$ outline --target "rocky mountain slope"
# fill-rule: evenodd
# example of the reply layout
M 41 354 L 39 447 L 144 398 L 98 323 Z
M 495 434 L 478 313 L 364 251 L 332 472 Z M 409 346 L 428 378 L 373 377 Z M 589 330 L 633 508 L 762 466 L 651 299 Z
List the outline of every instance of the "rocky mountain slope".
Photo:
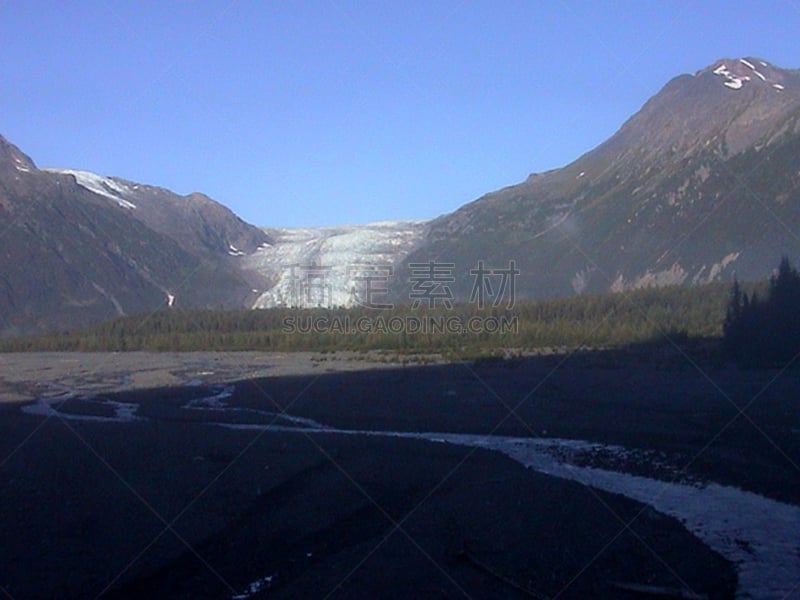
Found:
M 267 234 L 241 221 L 226 208 L 198 193 L 183 197 L 166 190 L 78 171 L 39 170 L 30 158 L 0 136 L 0 334 L 9 335 L 53 328 L 83 325 L 117 315 L 147 311 L 163 306 L 250 306 L 257 295 L 254 290 L 261 282 L 256 273 L 239 269 L 239 255 L 269 241 Z
M 73 176 L 80 186 L 108 199 L 119 206 L 130 210 L 129 216 L 137 219 L 150 228 L 175 240 L 186 250 L 196 255 L 216 255 L 225 254 L 236 256 L 252 252 L 260 245 L 270 241 L 268 236 L 258 228 L 244 222 L 229 209 L 201 193 L 197 192 L 182 196 L 160 187 L 136 183 L 117 177 L 102 177 L 90 172 L 68 169 L 42 169 L 50 173 Z
M 800 257 L 800 71 L 781 69 L 755 57 L 721 60 L 694 74 L 675 77 L 604 143 L 563 168 L 531 176 L 524 182 L 489 194 L 429 223 L 422 244 L 404 262 L 440 261 L 456 264 L 456 280 L 451 287 L 457 298 L 468 299 L 473 282 L 468 273 L 479 262 L 502 269 L 513 260 L 521 272 L 517 279 L 517 296 L 542 297 L 656 285 L 731 279 L 734 273 L 742 279 L 765 277 L 782 256 Z M 397 293 L 401 297 L 404 278 L 399 277 Z

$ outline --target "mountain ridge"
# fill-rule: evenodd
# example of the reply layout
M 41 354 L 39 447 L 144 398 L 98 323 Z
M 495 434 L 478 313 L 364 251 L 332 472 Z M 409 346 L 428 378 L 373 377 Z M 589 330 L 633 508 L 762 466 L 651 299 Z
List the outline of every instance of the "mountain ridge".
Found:
M 501 267 L 514 259 L 521 267 L 519 294 L 531 297 L 549 297 L 589 291 L 599 292 L 658 284 L 713 281 L 732 277 L 734 269 L 744 278 L 764 277 L 782 254 L 800 255 L 800 248 L 790 230 L 800 225 L 796 209 L 785 199 L 797 197 L 798 185 L 790 164 L 800 130 L 800 71 L 775 68 L 757 58 L 755 64 L 746 59 L 722 59 L 699 71 L 674 77 L 610 138 L 563 167 L 530 176 L 523 182 L 490 192 L 452 212 L 432 220 L 425 236 L 427 243 L 413 252 L 408 261 L 440 260 L 458 264 L 454 295 L 465 301 L 470 293 L 468 270 L 480 261 Z M 752 229 L 764 234 L 765 220 L 746 201 L 751 186 L 772 199 L 784 197 L 782 206 L 763 208 L 764 215 L 780 212 L 784 226 L 772 223 L 769 243 L 752 243 L 737 221 L 749 216 Z M 755 176 L 747 167 L 748 160 L 770 172 L 771 182 Z M 703 245 L 691 233 L 696 229 L 708 234 Z M 726 215 L 720 209 L 722 204 L 739 207 Z M 760 66 L 764 73 L 740 61 Z M 724 235 L 727 225 L 733 235 Z M 739 86 L 724 85 L 738 80 Z
M 105 178 L 83 171 L 50 171 L 38 169 L 33 160 L 0 135 L 0 241 L 0 335 L 31 333 L 47 329 L 83 326 L 114 316 L 155 310 L 162 306 L 217 307 L 248 306 L 255 295 L 252 289 L 263 282 L 255 272 L 240 270 L 228 248 L 221 247 L 221 240 L 234 239 L 246 246 L 270 241 L 266 234 L 238 219 L 230 210 L 208 199 L 184 199 L 163 189 L 151 198 L 145 192 L 125 188 L 119 179 Z
M 453 265 L 452 300 L 469 302 L 473 283 L 471 271 L 479 263 L 499 269 L 513 262 L 521 271 L 515 287 L 518 297 L 538 298 L 662 285 L 763 278 L 783 255 L 800 258 L 800 173 L 794 157 L 800 155 L 800 69 L 783 69 L 753 56 L 721 59 L 698 71 L 673 77 L 609 138 L 563 167 L 529 175 L 524 181 L 495 190 L 433 220 L 319 228 L 258 228 L 243 221 L 229 209 L 200 192 L 181 196 L 163 188 L 74 169 L 38 169 L 31 158 L 0 135 L 0 212 L 4 225 L 0 261 L 0 333 L 6 335 L 61 326 L 77 326 L 119 314 L 154 310 L 161 306 L 234 307 L 302 306 L 295 296 L 296 268 L 321 267 L 332 275 L 329 304 L 353 304 L 355 284 L 365 276 L 357 268 L 384 268 L 392 272 L 388 297 L 395 303 L 409 302 L 410 264 L 435 261 Z

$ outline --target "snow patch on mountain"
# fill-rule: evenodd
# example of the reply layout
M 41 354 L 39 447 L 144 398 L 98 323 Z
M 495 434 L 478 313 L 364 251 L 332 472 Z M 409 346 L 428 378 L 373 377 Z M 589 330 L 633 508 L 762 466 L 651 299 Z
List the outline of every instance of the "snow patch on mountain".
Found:
M 30 168 L 27 167 L 25 163 L 20 157 L 16 156 L 14 158 L 15 165 L 14 165 L 16 169 L 17 170 L 21 172 L 30 172 Z
M 718 263 L 712 265 L 709 276 L 708 281 L 712 281 L 716 279 L 723 270 L 725 269 L 739 257 L 741 253 L 739 252 L 735 252 L 727 255 Z
M 720 276 L 728 266 L 738 259 L 742 252 L 732 252 L 725 256 L 718 262 L 711 265 L 710 269 L 704 264 L 694 276 L 692 279 L 692 284 L 707 284 L 720 279 Z
M 577 294 L 581 294 L 588 288 L 589 282 L 596 269 L 596 268 L 590 266 L 585 269 L 576 272 L 571 281 L 572 290 Z
M 742 89 L 745 83 L 753 79 L 743 71 L 742 66 L 746 67 L 757 77 L 763 82 L 770 83 L 767 76 L 759 70 L 754 63 L 741 57 L 737 62 L 728 61 L 730 64 L 723 62 L 713 69 L 713 74 L 724 78 L 723 85 L 729 88 L 737 90 Z M 772 87 L 779 91 L 783 89 L 782 85 L 773 83 Z M 758 61 L 762 67 L 769 69 L 769 65 L 763 61 Z M 770 70 L 766 72 L 774 75 Z
M 125 197 L 131 192 L 127 187 L 108 177 L 104 177 L 91 172 L 71 169 L 42 169 L 49 172 L 73 176 L 76 180 L 77 184 L 94 193 L 110 199 L 117 203 L 120 207 L 128 209 L 136 209 L 136 205 Z
M 745 81 L 750 81 L 750 76 L 741 76 L 734 74 L 724 63 L 714 69 L 713 74 L 725 77 L 724 85 L 732 89 L 741 89 Z
M 266 308 L 280 306 L 312 307 L 319 306 L 352 306 L 369 302 L 386 302 L 384 290 L 388 287 L 398 264 L 421 240 L 426 221 L 384 221 L 363 225 L 310 228 L 270 228 L 265 230 L 273 241 L 273 245 L 263 244 L 253 254 L 242 258 L 245 268 L 255 271 L 266 277 L 273 285 L 255 301 L 253 308 Z
M 654 287 L 660 287 L 683 284 L 688 277 L 688 273 L 680 264 L 676 262 L 668 269 L 656 271 L 649 270 L 631 280 L 626 280 L 622 273 L 619 273 L 617 277 L 610 287 L 612 292 L 619 292 L 631 289 L 636 289 Z

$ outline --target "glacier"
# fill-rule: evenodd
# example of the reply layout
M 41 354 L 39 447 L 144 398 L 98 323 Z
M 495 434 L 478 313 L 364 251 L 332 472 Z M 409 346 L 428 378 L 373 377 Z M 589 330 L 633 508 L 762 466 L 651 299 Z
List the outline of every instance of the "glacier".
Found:
M 253 308 L 290 307 L 350 307 L 369 302 L 376 303 L 388 285 L 396 266 L 421 242 L 427 221 L 383 221 L 368 224 L 306 228 L 264 228 L 273 241 L 271 245 L 263 245 L 250 255 L 241 258 L 245 268 L 259 273 L 267 279 L 269 286 L 254 302 Z M 365 296 L 365 286 L 378 293 L 372 299 Z

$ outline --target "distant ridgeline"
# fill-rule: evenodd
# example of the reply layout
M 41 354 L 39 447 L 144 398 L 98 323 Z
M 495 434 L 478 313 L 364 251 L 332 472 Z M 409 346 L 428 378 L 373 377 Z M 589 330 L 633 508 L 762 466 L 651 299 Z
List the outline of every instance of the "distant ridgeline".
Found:
M 138 316 L 120 317 L 86 329 L 0 340 L 1 351 L 115 351 L 138 350 L 161 351 L 227 350 L 291 351 L 388 350 L 399 354 L 440 353 L 452 358 L 495 354 L 506 349 L 531 350 L 546 348 L 606 348 L 668 340 L 674 342 L 694 338 L 720 338 L 730 295 L 729 285 L 717 283 L 703 286 L 677 286 L 593 295 L 584 295 L 552 300 L 525 301 L 498 307 L 457 304 L 451 307 L 419 308 L 404 306 L 383 310 L 365 308 L 233 310 L 229 311 L 166 309 Z M 746 285 L 747 298 L 760 294 L 754 285 Z
M 784 256 L 775 275 L 770 278 L 765 297 L 759 296 L 757 290 L 750 293 L 742 290 L 738 282 L 734 283 L 724 325 L 724 347 L 728 355 L 747 366 L 783 366 L 800 359 L 800 274 Z

